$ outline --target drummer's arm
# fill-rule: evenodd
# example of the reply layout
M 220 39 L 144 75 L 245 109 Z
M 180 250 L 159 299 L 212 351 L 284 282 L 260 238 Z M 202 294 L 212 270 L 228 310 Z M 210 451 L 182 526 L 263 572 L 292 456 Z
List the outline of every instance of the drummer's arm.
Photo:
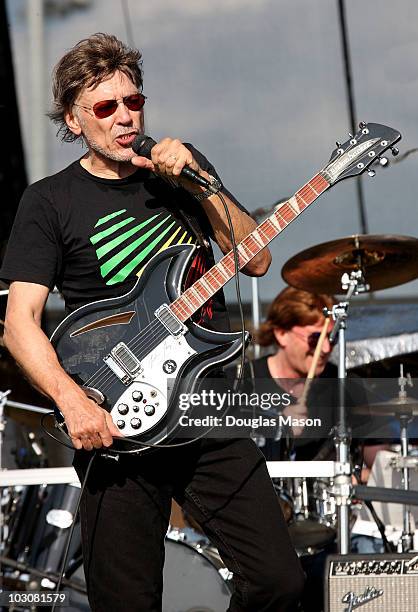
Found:
M 371 469 L 375 460 L 377 453 L 382 450 L 390 450 L 390 444 L 375 444 L 373 445 L 365 445 L 363 451 L 363 466 L 361 472 L 361 483 L 367 483 L 368 479 L 370 475 Z

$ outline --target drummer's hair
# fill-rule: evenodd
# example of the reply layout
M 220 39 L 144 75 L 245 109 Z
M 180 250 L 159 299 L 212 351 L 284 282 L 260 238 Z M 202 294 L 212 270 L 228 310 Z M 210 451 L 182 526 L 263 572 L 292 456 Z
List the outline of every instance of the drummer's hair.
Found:
M 274 329 L 290 330 L 294 326 L 314 325 L 323 315 L 323 307 L 332 308 L 334 301 L 333 297 L 326 294 L 315 294 L 302 290 L 291 287 L 287 287 L 278 294 L 269 307 L 266 320 L 255 333 L 255 339 L 258 344 L 262 346 L 268 346 L 277 344 L 274 333 Z
M 112 77 L 115 72 L 119 71 L 126 75 L 138 89 L 142 90 L 143 82 L 141 54 L 139 50 L 128 47 L 114 35 L 98 32 L 80 41 L 63 56 L 56 65 L 53 72 L 52 86 L 53 98 L 53 110 L 47 114 L 52 121 L 58 125 L 58 133 L 63 141 L 70 142 L 77 140 L 80 136 L 73 133 L 66 124 L 65 117 L 67 112 L 71 112 L 78 96 L 86 88 L 93 88 L 103 81 Z

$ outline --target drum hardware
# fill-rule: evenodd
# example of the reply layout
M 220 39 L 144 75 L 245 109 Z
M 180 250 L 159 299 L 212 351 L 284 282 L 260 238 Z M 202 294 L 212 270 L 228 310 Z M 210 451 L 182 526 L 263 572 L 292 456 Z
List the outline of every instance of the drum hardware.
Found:
M 412 381 L 410 376 L 404 377 L 404 369 L 401 363 L 400 369 L 398 402 L 400 410 L 398 417 L 400 424 L 401 457 L 406 462 L 408 458 L 409 445 L 408 444 L 408 426 L 412 419 L 411 413 L 407 410 L 402 410 L 402 404 L 408 400 L 405 388 L 408 384 L 411 388 L 413 386 Z M 403 506 L 403 529 L 401 539 L 401 550 L 398 552 L 409 552 L 413 547 L 413 534 L 411 518 L 411 512 L 407 505 Z M 404 491 L 409 491 L 410 487 L 409 472 L 409 466 L 405 462 L 402 469 Z
M 4 407 L 6 403 L 7 397 L 11 391 L 10 389 L 4 392 L 0 392 L 0 472 L 2 469 L 3 441 L 4 432 L 6 425 L 6 421 L 4 417 Z M 7 540 L 6 526 L 3 517 L 2 507 L 1 506 L 0 523 L 0 550 L 3 552 L 5 548 Z
M 73 467 L 62 467 L 60 468 L 43 468 L 6 470 L 0 471 L 0 487 L 20 485 L 64 484 L 78 484 L 78 477 Z
M 8 586 L 14 588 L 9 590 L 39 590 L 39 586 L 44 586 L 45 581 L 49 581 L 51 588 L 55 588 L 59 578 L 59 573 L 43 571 L 37 568 L 10 558 L 5 556 L 0 556 L 0 563 L 4 566 L 18 571 L 20 575 L 26 575 L 34 578 L 31 580 L 24 580 L 7 576 L 2 577 L 4 581 L 8 581 Z M 62 585 L 67 588 L 71 588 L 86 595 L 87 591 L 85 585 L 76 580 L 74 581 L 65 577 L 62 580 Z
M 334 482 L 334 492 L 337 509 L 338 539 L 338 546 L 340 554 L 349 554 L 349 507 L 352 495 L 350 453 L 351 431 L 347 423 L 346 415 L 345 380 L 347 376 L 346 365 L 346 339 L 345 335 L 349 304 L 352 297 L 369 289 L 369 285 L 366 284 L 361 266 L 361 254 L 356 257 L 358 269 L 351 270 L 350 274 L 344 273 L 341 278 L 341 286 L 347 290 L 344 301 L 333 306 L 331 310 L 325 309 L 326 316 L 333 316 L 334 326 L 330 336 L 330 343 L 334 340 L 338 333 L 339 345 L 338 376 L 339 381 L 338 400 L 338 423 L 334 430 L 334 437 L 337 459 L 341 469 L 340 473 L 336 475 Z
M 388 488 L 389 487 L 377 487 L 362 485 L 354 485 L 354 492 L 355 498 L 361 500 L 378 501 L 386 503 L 393 503 L 407 505 L 414 505 L 418 506 L 418 496 L 416 491 Z
M 332 481 L 328 479 L 313 479 L 312 483 L 308 486 L 307 478 L 282 479 L 274 484 L 280 505 L 286 520 L 292 542 L 299 556 L 303 557 L 318 554 L 334 542 L 336 533 L 336 520 L 335 503 L 332 497 Z
M 1 460 L 2 456 L 3 436 L 5 428 L 6 422 L 4 415 L 4 408 L 7 402 L 7 396 L 11 393 L 10 389 L 2 393 L 0 390 L 0 470 L 2 469 L 2 465 Z
M 392 469 L 396 469 L 402 473 L 402 481 L 403 491 L 410 492 L 410 486 L 409 469 L 418 470 L 418 457 L 410 456 L 409 450 L 408 427 L 413 417 L 418 415 L 418 400 L 408 397 L 406 390 L 406 386 L 413 387 L 410 375 L 404 376 L 404 368 L 402 363 L 400 366 L 400 375 L 398 379 L 399 390 L 398 396 L 385 402 L 370 404 L 370 406 L 361 406 L 354 409 L 354 412 L 362 414 L 367 413 L 371 415 L 383 416 L 394 416 L 399 420 L 400 426 L 400 455 L 392 459 L 390 463 Z M 403 526 L 402 535 L 399 544 L 400 552 L 407 552 L 413 549 L 413 531 L 411 517 L 411 513 L 407 503 L 405 501 L 403 511 Z
M 409 236 L 393 235 L 353 235 L 324 243 L 308 248 L 288 260 L 282 269 L 282 277 L 289 285 L 315 293 L 341 294 L 341 280 L 342 274 L 361 271 L 367 280 L 368 291 L 375 291 L 401 285 L 418 277 L 418 239 Z
M 385 235 L 355 235 L 314 246 L 301 252 L 289 260 L 282 269 L 282 276 L 288 284 L 297 288 L 315 293 L 339 294 L 341 287 L 346 293 L 344 300 L 324 311 L 325 316 L 332 316 L 335 324 L 330 336 L 331 343 L 338 333 L 339 343 L 338 376 L 339 382 L 339 396 L 338 423 L 334 430 L 334 440 L 338 463 L 344 468 L 334 478 L 333 491 L 337 507 L 339 552 L 346 555 L 349 551 L 349 507 L 353 492 L 349 451 L 351 433 L 347 423 L 345 407 L 346 351 L 345 331 L 349 304 L 352 297 L 357 294 L 399 285 L 418 277 L 418 268 L 416 264 L 418 253 L 418 240 L 410 237 Z M 409 541 L 410 528 L 405 517 L 405 539 Z M 403 448 L 407 447 L 405 440 L 406 430 L 404 426 L 403 433 Z M 403 390 L 408 381 L 401 375 Z M 405 418 L 405 410 L 401 409 L 396 414 L 403 413 Z M 403 481 L 407 482 L 407 467 Z
M 390 460 L 390 467 L 395 470 L 400 471 L 406 468 L 410 470 L 418 471 L 418 457 L 414 456 L 401 457 L 397 456 Z

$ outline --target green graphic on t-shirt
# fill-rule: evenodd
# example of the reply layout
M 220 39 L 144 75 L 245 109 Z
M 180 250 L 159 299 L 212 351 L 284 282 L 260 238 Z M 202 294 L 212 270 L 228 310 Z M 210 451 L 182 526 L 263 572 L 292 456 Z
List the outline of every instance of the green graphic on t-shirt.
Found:
M 99 219 L 94 227 L 102 227 L 100 231 L 91 236 L 90 241 L 96 248 L 96 254 L 99 261 L 101 261 L 100 272 L 107 285 L 112 285 L 122 282 L 133 272 L 139 276 L 143 269 L 145 259 L 163 250 L 172 244 L 191 243 L 193 238 L 171 214 L 158 213 L 139 223 L 135 217 L 130 216 L 115 223 L 108 223 L 126 213 L 126 209 L 122 209 Z M 142 249 L 138 249 L 142 245 Z

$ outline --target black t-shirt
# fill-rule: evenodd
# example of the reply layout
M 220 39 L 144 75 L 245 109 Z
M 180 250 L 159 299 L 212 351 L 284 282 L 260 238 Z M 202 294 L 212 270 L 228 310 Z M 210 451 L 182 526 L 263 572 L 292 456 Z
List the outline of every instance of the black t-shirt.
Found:
M 202 275 L 214 262 L 212 249 L 208 238 L 213 236 L 212 228 L 202 206 L 184 189 L 175 187 L 147 170 L 139 169 L 129 177 L 122 179 L 108 179 L 95 176 L 86 171 L 77 160 L 59 173 L 41 180 L 27 188 L 21 200 L 0 272 L 0 276 L 5 280 L 31 282 L 44 285 L 51 289 L 56 285 L 64 298 L 67 310 L 72 310 L 89 302 L 123 295 L 132 288 L 145 266 L 152 256 L 170 246 L 178 244 L 198 244 L 199 248 L 188 273 L 187 286 Z M 199 323 L 215 329 L 228 329 L 228 324 L 223 293 L 219 291 L 195 316 Z M 191 146 L 187 144 L 201 168 L 216 176 L 216 171 L 204 156 Z
M 306 428 L 300 437 L 293 438 L 290 431 L 284 431 L 282 439 L 278 440 L 268 437 L 263 442 L 261 449 L 268 460 L 286 459 L 290 455 L 298 460 L 311 460 L 315 458 L 320 450 L 325 453 L 323 458 L 329 458 L 333 451 L 332 431 L 338 421 L 338 369 L 333 364 L 327 363 L 321 375 L 313 380 L 306 400 L 308 419 L 320 419 L 321 425 L 310 429 Z M 297 399 L 280 386 L 280 380 L 273 379 L 270 373 L 267 361 L 269 356 L 265 356 L 246 364 L 244 372 L 244 387 L 239 391 L 256 392 L 259 396 L 263 393 L 286 395 L 290 400 L 290 404 L 297 404 Z M 347 408 L 354 405 L 362 405 L 366 403 L 366 396 L 359 378 L 349 378 L 347 385 L 346 400 Z M 355 433 L 359 418 L 354 422 L 348 411 L 348 419 Z M 370 420 L 361 418 L 362 422 Z

